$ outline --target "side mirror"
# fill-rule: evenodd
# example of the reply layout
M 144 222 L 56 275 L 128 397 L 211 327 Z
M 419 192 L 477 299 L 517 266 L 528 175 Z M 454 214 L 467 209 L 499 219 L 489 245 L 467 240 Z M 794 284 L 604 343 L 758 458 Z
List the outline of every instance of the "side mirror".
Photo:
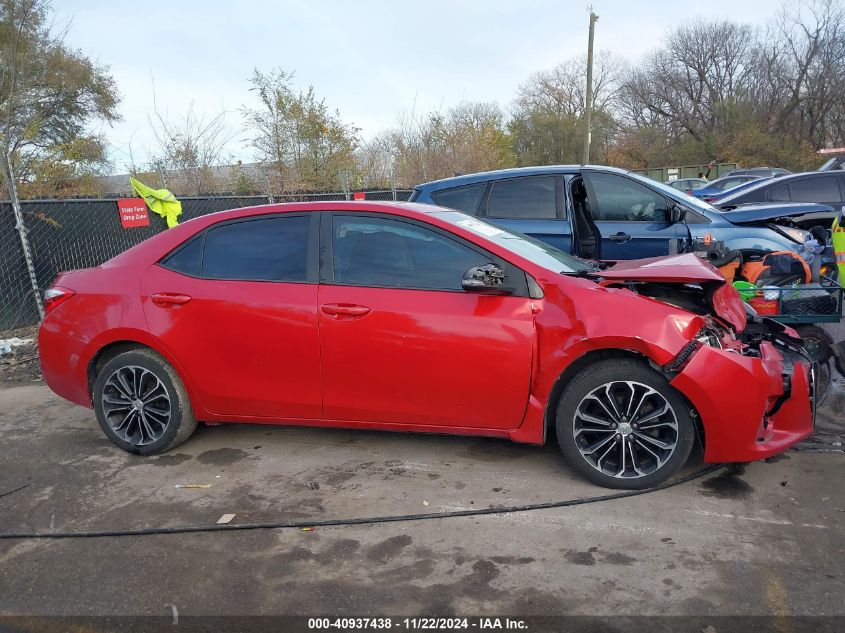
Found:
M 672 201 L 668 209 L 668 219 L 670 224 L 674 224 L 682 222 L 685 218 L 687 210 L 676 203 Z
M 498 294 L 507 294 L 511 291 L 505 287 L 505 275 L 503 269 L 497 265 L 489 262 L 488 264 L 472 267 L 465 272 L 462 279 L 462 288 L 466 291 L 479 293 Z

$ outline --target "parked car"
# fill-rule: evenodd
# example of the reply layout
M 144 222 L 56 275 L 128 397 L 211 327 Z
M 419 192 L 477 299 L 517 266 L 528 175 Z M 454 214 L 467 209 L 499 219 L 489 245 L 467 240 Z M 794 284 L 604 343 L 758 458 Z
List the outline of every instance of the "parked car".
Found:
M 467 175 L 423 184 L 416 187 L 410 199 L 414 201 L 451 207 L 501 226 L 535 237 L 569 253 L 588 259 L 619 260 L 668 255 L 671 241 L 685 243 L 693 237 L 708 241 L 721 240 L 727 248 L 753 253 L 799 249 L 807 233 L 790 225 L 789 215 L 831 211 L 828 206 L 807 204 L 771 205 L 758 208 L 758 215 L 725 213 L 698 199 L 659 182 L 615 168 L 592 166 L 547 166 L 511 169 Z
M 754 178 L 754 179 L 738 185 L 721 193 L 712 195 L 702 198 L 705 201 L 718 208 L 718 202 L 722 199 L 728 196 L 748 188 L 756 184 L 762 180 L 766 180 L 763 178 Z
M 278 205 L 232 210 L 196 218 L 153 237 L 96 268 L 61 273 L 45 295 L 47 313 L 38 334 L 44 380 L 59 396 L 93 409 L 104 434 L 121 449 L 138 454 L 160 453 L 188 439 L 198 422 L 248 422 L 482 435 L 541 445 L 551 424 L 568 463 L 594 483 L 617 488 L 645 488 L 664 481 L 687 461 L 696 435 L 703 439 L 705 462 L 755 461 L 783 451 L 812 432 L 814 375 L 789 330 L 763 319 L 748 324 L 740 295 L 711 267 L 693 255 L 626 263 L 602 270 L 537 241 L 452 210 L 419 204 L 327 202 Z
M 703 178 L 685 178 L 683 179 L 679 179 L 672 181 L 667 181 L 666 184 L 676 189 L 689 193 L 700 189 L 708 185 L 708 181 Z
M 783 168 L 763 167 L 757 167 L 755 168 L 742 168 L 729 171 L 725 175 L 735 176 L 742 175 L 752 175 L 767 178 L 773 178 L 791 174 L 791 172 Z
M 734 176 L 723 176 L 708 183 L 704 186 L 691 192 L 696 197 L 709 202 L 727 194 L 729 192 L 741 185 L 757 181 L 763 178 L 759 176 L 747 175 L 738 175 Z
M 829 228 L 835 216 L 835 210 L 840 210 L 845 202 L 845 172 L 838 170 L 820 172 L 810 172 L 790 175 L 771 180 L 766 180 L 720 199 L 717 203 L 719 208 L 726 210 L 742 208 L 752 204 L 765 204 L 770 206 L 782 203 L 800 203 L 808 202 L 824 204 L 828 209 L 794 215 L 793 220 L 796 225 L 808 229 L 819 224 Z

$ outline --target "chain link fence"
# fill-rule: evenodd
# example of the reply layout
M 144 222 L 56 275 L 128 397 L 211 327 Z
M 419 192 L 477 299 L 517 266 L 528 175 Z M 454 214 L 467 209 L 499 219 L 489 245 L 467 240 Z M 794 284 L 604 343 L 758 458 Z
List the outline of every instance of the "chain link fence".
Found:
M 66 200 L 34 200 L 21 202 L 27 239 L 32 253 L 39 294 L 47 289 L 60 271 L 97 266 L 146 239 L 166 229 L 166 222 L 150 211 L 150 226 L 122 228 L 116 199 L 70 199 Z M 21 240 L 9 202 L 0 202 L 0 332 L 37 324 L 39 320 L 38 308 L 23 253 Z M 354 194 L 343 192 L 288 194 L 278 196 L 226 196 L 197 198 L 181 197 L 182 209 L 180 222 L 218 211 L 270 203 L 340 200 L 350 199 Z M 366 200 L 408 200 L 411 190 L 379 190 L 362 192 Z

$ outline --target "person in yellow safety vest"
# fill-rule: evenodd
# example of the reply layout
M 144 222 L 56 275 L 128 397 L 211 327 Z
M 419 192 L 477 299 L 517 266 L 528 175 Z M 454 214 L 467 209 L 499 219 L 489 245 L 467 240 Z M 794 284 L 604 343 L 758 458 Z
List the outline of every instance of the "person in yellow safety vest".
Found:
M 832 227 L 832 240 L 833 248 L 835 253 L 838 273 L 839 285 L 845 287 L 845 207 L 842 208 L 834 221 Z

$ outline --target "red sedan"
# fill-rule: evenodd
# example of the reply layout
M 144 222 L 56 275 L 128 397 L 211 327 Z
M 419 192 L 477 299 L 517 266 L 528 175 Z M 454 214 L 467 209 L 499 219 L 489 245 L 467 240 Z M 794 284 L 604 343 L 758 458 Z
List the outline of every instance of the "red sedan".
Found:
M 140 455 L 162 452 L 188 439 L 199 421 L 291 424 L 493 436 L 541 445 L 551 424 L 567 462 L 591 481 L 615 488 L 645 488 L 662 482 L 684 464 L 697 437 L 703 443 L 705 462 L 751 462 L 782 451 L 810 434 L 814 424 L 813 373 L 790 329 L 747 314 L 737 293 L 712 267 L 690 254 L 597 267 L 527 237 L 507 231 L 461 213 L 428 205 L 339 202 L 264 206 L 218 213 L 194 219 L 152 238 L 96 268 L 61 273 L 45 295 L 48 312 L 39 334 L 44 380 L 59 396 L 93 409 L 106 436 L 120 448 Z

